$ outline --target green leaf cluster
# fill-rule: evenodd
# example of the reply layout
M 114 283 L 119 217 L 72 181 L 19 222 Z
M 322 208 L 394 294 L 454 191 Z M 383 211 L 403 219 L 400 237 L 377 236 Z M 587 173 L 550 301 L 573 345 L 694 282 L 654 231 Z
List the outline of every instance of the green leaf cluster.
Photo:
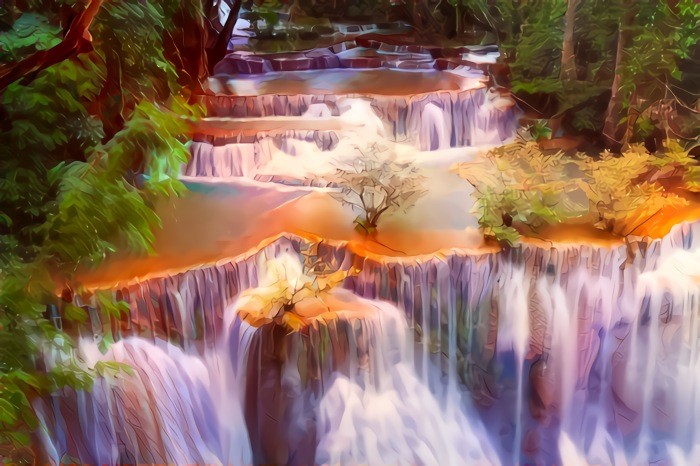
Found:
M 698 163 L 677 143 L 671 142 L 660 152 L 651 155 L 643 146 L 632 146 L 619 157 L 606 151 L 594 157 L 581 153 L 569 156 L 561 152 L 544 151 L 533 141 L 519 141 L 492 150 L 476 161 L 458 165 L 457 172 L 475 188 L 475 202 L 474 211 L 486 236 L 513 245 L 523 233 L 537 234 L 544 226 L 565 223 L 585 223 L 615 235 L 633 234 L 643 221 L 667 208 L 681 208 L 689 203 L 682 195 L 683 191 L 697 191 Z
M 697 120 L 688 109 L 696 105 L 697 95 L 693 94 L 692 69 L 696 68 L 697 32 L 700 28 L 700 3 L 693 0 L 666 1 L 624 0 L 541 0 L 514 2 L 506 0 L 462 0 L 462 4 L 481 22 L 489 25 L 498 38 L 502 62 L 507 65 L 512 92 L 525 112 L 548 118 L 561 118 L 569 132 L 600 134 L 603 130 L 610 93 L 621 95 L 625 111 L 620 115 L 612 115 L 616 126 L 629 125 L 630 141 L 643 141 L 653 135 L 656 128 L 669 133 L 668 122 L 674 112 L 682 116 L 671 124 L 676 134 L 691 139 L 698 136 Z M 564 32 L 568 26 L 573 27 L 576 80 L 560 77 Z M 573 25 L 566 24 L 567 8 L 575 8 Z M 689 128 L 682 122 L 689 119 L 695 123 Z M 663 104 L 671 108 L 672 112 L 662 108 Z
M 459 174 L 475 187 L 476 199 L 474 210 L 486 235 L 511 245 L 520 237 L 516 225 L 525 225 L 535 233 L 545 225 L 556 224 L 583 214 L 583 208 L 572 201 L 574 196 L 566 196 L 573 188 L 570 182 L 570 167 L 563 152 L 543 153 L 534 141 L 521 141 L 517 143 L 496 148 L 477 161 L 459 165 L 458 170 Z
M 39 13 L 31 12 L 26 12 L 19 17 L 14 23 L 9 31 L 0 36 L 0 62 L 9 62 L 16 61 L 38 50 L 45 50 L 55 45 L 60 42 L 59 34 L 61 29 L 55 25 L 50 23 L 49 19 L 45 16 Z
M 91 325 L 87 311 L 73 302 L 58 299 L 60 289 L 81 290 L 75 272 L 98 265 L 107 255 L 120 251 L 151 251 L 159 220 L 152 208 L 158 197 L 182 193 L 183 189 L 177 176 L 188 155 L 186 143 L 191 121 L 201 115 L 200 109 L 185 102 L 173 65 L 164 58 L 164 40 L 172 26 L 177 2 L 167 0 L 148 2 L 125 0 L 104 2 L 91 28 L 93 50 L 63 61 L 5 89 L 0 96 L 1 121 L 0 126 L 0 456 L 15 461 L 31 458 L 27 445 L 37 424 L 30 404 L 38 397 L 64 386 L 89 390 L 93 379 L 123 369 L 108 363 L 90 369 L 73 355 L 73 337 L 79 327 Z M 29 2 L 21 7 L 38 7 L 36 11 L 27 8 L 7 31 L 0 32 L 0 47 L 5 53 L 1 59 L 9 63 L 56 44 L 62 33 L 61 8 L 83 9 L 83 3 Z M 114 303 L 110 295 L 98 294 L 97 298 L 105 323 L 124 312 L 125 303 Z M 51 309 L 57 309 L 63 321 L 65 331 L 55 327 Z M 112 338 L 106 326 L 100 349 L 105 350 Z

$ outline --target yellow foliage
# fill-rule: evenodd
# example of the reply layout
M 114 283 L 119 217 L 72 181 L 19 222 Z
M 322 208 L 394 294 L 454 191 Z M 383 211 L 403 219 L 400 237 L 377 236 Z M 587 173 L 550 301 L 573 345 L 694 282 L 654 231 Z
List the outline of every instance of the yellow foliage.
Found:
M 476 201 L 474 209 L 485 234 L 510 243 L 516 241 L 519 233 L 513 226 L 524 225 L 535 231 L 544 225 L 565 222 L 576 218 L 587 220 L 598 228 L 617 234 L 631 234 L 637 225 L 664 208 L 676 208 L 687 205 L 687 201 L 675 194 L 667 192 L 661 182 L 681 183 L 681 187 L 689 191 L 700 191 L 700 167 L 677 142 L 669 141 L 662 152 L 652 155 L 641 145 L 633 145 L 620 156 L 606 151 L 595 158 L 582 153 L 567 157 L 563 152 L 550 153 L 542 151 L 536 143 L 520 141 L 493 149 L 473 162 L 459 164 L 454 171 L 474 186 Z
M 260 265 L 262 274 L 261 274 L 259 286 L 243 291 L 239 297 L 238 308 L 240 315 L 253 323 L 277 320 L 291 330 L 296 331 L 305 325 L 303 319 L 293 312 L 296 304 L 305 299 L 317 297 L 339 285 L 350 275 L 358 274 L 358 269 L 329 271 L 329 264 L 318 258 L 317 252 L 307 255 L 303 265 L 298 256 L 287 254 L 268 260 Z M 316 246 L 312 251 L 318 251 Z

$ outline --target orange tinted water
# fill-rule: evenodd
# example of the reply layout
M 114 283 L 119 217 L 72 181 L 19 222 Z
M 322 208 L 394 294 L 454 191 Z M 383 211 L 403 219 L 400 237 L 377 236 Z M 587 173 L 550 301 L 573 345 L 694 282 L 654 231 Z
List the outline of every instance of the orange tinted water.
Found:
M 186 197 L 171 199 L 157 207 L 163 222 L 163 228 L 157 232 L 155 246 L 158 255 L 151 257 L 129 255 L 110 258 L 99 269 L 83 273 L 83 283 L 88 286 L 101 286 L 154 275 L 160 275 L 180 271 L 240 254 L 255 248 L 261 243 L 282 233 L 292 233 L 312 239 L 347 241 L 356 253 L 367 256 L 407 256 L 428 255 L 456 248 L 484 254 L 498 248 L 495 244 L 485 244 L 476 230 L 437 230 L 433 229 L 409 230 L 391 226 L 391 222 L 373 238 L 358 235 L 353 228 L 353 215 L 324 193 L 311 193 L 300 197 L 296 194 L 268 194 L 243 201 L 224 196 L 213 196 L 200 193 L 192 193 Z M 554 243 L 582 243 L 609 246 L 622 243 L 622 239 L 596 229 L 589 225 L 564 225 L 545 228 L 537 237 L 523 239 L 529 242 L 547 247 Z M 700 203 L 693 201 L 688 207 L 675 211 L 664 211 L 653 217 L 636 231 L 636 236 L 664 237 L 676 223 L 700 219 Z M 269 210 L 269 204 L 282 203 L 279 207 Z
M 473 88 L 479 81 L 461 77 L 455 74 L 435 70 L 423 71 L 412 71 L 385 69 L 330 69 L 320 73 L 316 71 L 286 72 L 269 73 L 247 77 L 238 77 L 230 83 L 229 92 L 233 95 L 260 95 L 275 94 L 279 95 L 314 94 L 328 94 L 341 95 L 348 94 L 404 96 L 441 91 L 456 91 L 468 87 Z

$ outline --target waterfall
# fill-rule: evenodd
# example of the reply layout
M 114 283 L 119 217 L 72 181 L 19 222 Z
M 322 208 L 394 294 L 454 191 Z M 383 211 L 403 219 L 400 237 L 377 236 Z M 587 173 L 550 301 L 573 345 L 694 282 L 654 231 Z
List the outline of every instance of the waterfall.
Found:
M 416 150 L 427 151 L 443 150 L 455 146 L 499 143 L 510 137 L 513 120 L 509 109 L 499 110 L 487 91 L 473 90 L 455 95 L 448 93 L 437 93 L 413 99 L 389 97 L 356 98 L 340 97 L 320 103 L 300 96 L 293 100 L 295 106 L 283 105 L 284 109 L 298 116 L 299 121 L 307 125 L 319 125 L 319 119 L 325 122 L 335 121 L 344 130 L 284 130 L 284 124 L 291 125 L 287 120 L 277 123 L 282 127 L 272 131 L 261 131 L 253 137 L 244 137 L 244 129 L 237 135 L 193 142 L 190 147 L 191 160 L 183 169 L 184 176 L 211 178 L 245 177 L 261 181 L 271 181 L 291 185 L 326 186 L 322 175 L 335 172 L 372 142 L 393 146 L 399 151 L 413 154 L 420 159 Z M 266 95 L 247 98 L 254 109 L 258 105 L 262 117 L 267 117 Z M 272 110 L 276 109 L 281 103 L 272 101 Z M 283 100 L 292 98 L 288 96 L 273 96 Z M 228 99 L 244 99 L 229 96 Z
M 133 374 L 123 372 L 97 379 L 90 392 L 65 389 L 53 395 L 49 401 L 38 405 L 37 411 L 44 426 L 44 443 L 52 461 L 101 464 L 136 463 L 217 464 L 247 465 L 253 460 L 240 406 L 231 400 L 236 400 L 235 386 L 227 384 L 226 372 L 198 357 L 186 354 L 175 346 L 132 337 L 114 344 L 103 356 L 93 342 L 81 341 L 79 348 L 85 355 L 90 368 L 98 361 L 126 363 Z
M 130 336 L 112 346 L 103 356 L 92 341 L 81 340 L 79 347 L 83 362 L 92 368 L 99 360 L 127 363 L 131 371 L 99 379 L 91 392 L 63 389 L 38 406 L 47 451 L 55 462 L 68 461 L 114 464 L 125 462 L 223 464 L 356 464 L 454 463 L 468 457 L 476 464 L 496 464 L 498 460 L 481 423 L 469 415 L 471 403 L 453 379 L 446 383 L 442 392 L 429 389 L 428 382 L 440 379 L 437 367 L 419 377 L 412 363 L 412 333 L 403 312 L 392 304 L 363 299 L 346 289 L 333 289 L 325 299 L 329 310 L 307 327 L 293 332 L 275 322 L 253 326 L 240 316 L 237 299 L 225 308 L 219 324 L 224 331 L 202 349 L 191 346 L 188 354 L 168 342 Z M 243 262 L 257 272 L 255 282 L 266 286 L 265 254 Z M 274 258 L 291 253 L 283 248 Z
M 478 421 L 469 421 L 459 393 L 449 392 L 455 402 L 448 406 L 444 398 L 432 392 L 410 364 L 411 334 L 403 313 L 393 305 L 361 299 L 346 290 L 335 290 L 332 297 L 345 305 L 336 314 L 299 332 L 293 332 L 272 323 L 255 328 L 237 318 L 232 324 L 228 343 L 241 380 L 245 380 L 244 393 L 247 424 L 250 431 L 255 463 L 298 464 L 449 464 L 467 456 L 482 464 L 494 464 L 497 460 Z M 361 316 L 344 309 L 362 308 Z M 424 425 L 431 425 L 431 430 L 420 429 Z
M 427 148 L 427 150 L 434 150 L 448 148 L 450 147 L 450 139 L 449 129 L 445 124 L 443 110 L 433 103 L 429 103 L 424 109 L 418 138 L 419 146 Z
M 468 460 L 469 464 L 497 464 L 498 460 L 480 423 L 467 415 L 472 412 L 465 406 L 455 385 L 448 381 L 444 392 L 430 390 L 428 377 L 420 378 L 412 363 L 412 340 L 404 314 L 395 307 L 386 303 L 374 304 L 378 310 L 368 367 L 349 375 L 335 373 L 329 387 L 321 400 L 317 424 L 320 438 L 316 459 L 319 464 L 457 464 Z M 436 368 L 431 368 L 431 381 L 441 380 Z
M 431 393 L 438 394 L 446 385 L 428 372 L 436 367 L 445 375 L 454 374 L 454 384 L 466 389 L 503 463 L 522 462 L 561 464 L 564 454 L 576 454 L 589 463 L 636 463 L 672 459 L 675 464 L 696 463 L 700 458 L 700 432 L 693 422 L 700 413 L 698 350 L 700 292 L 697 265 L 700 254 L 700 224 L 680 224 L 661 240 L 643 240 L 613 247 L 561 244 L 546 248 L 526 244 L 503 252 L 477 253 L 455 250 L 437 257 L 363 257 L 341 242 L 324 242 L 317 245 L 320 256 L 345 268 L 358 267 L 362 273 L 348 281 L 347 287 L 363 298 L 390 302 L 401 309 L 418 342 L 416 356 L 405 356 Z M 222 323 L 220 310 L 234 302 L 238 293 L 253 283 L 260 257 L 274 257 L 282 253 L 298 254 L 309 241 L 292 235 L 282 235 L 250 254 L 171 276 L 131 283 L 118 293 L 131 304 L 131 330 L 139 322 L 141 335 L 170 335 L 171 340 L 199 338 L 195 344 L 206 346 Z M 344 381 L 339 375 L 336 390 L 356 391 L 357 380 Z M 326 443 L 329 461 L 336 457 L 332 445 L 342 441 L 331 435 Z M 171 316 L 179 313 L 188 326 L 173 325 Z M 204 331 L 194 336 L 191 324 L 196 320 Z M 368 393 L 355 401 L 372 402 Z
M 193 142 L 190 147 L 191 160 L 184 170 L 184 175 L 191 176 L 224 178 L 228 177 L 250 177 L 255 169 L 270 161 L 271 155 L 260 150 L 257 145 L 248 143 L 240 144 L 228 144 L 224 146 L 213 146 L 207 143 Z
M 383 123 L 388 137 L 393 141 L 414 144 L 421 150 L 433 150 L 430 148 L 459 147 L 502 143 L 514 134 L 516 121 L 512 108 L 496 104 L 488 90 L 483 88 L 451 92 L 444 91 L 408 96 L 390 96 L 376 95 L 364 98 L 370 99 L 373 110 Z M 258 95 L 252 96 L 214 95 L 203 97 L 209 115 L 217 117 L 248 117 L 303 116 L 313 106 L 324 104 L 330 108 L 337 108 L 337 103 L 354 96 L 334 95 Z M 440 132 L 435 134 L 436 140 L 429 136 L 431 128 L 441 122 Z M 423 119 L 427 111 L 431 116 L 427 122 Z

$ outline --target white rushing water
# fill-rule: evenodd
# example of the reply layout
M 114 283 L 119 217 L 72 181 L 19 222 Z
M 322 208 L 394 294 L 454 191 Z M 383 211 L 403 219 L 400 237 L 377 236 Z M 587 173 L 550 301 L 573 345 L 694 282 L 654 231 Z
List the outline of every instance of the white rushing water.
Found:
M 344 313 L 295 333 L 272 323 L 254 327 L 236 316 L 239 293 L 261 284 L 267 259 L 299 255 L 310 244 L 290 234 L 248 254 L 168 276 L 131 283 L 115 291 L 115 298 L 129 303 L 130 315 L 111 329 L 120 340 L 103 356 L 92 341 L 81 341 L 84 364 L 113 360 L 129 363 L 135 374 L 99 380 L 91 394 L 64 390 L 38 406 L 45 447 L 52 461 L 116 464 L 122 462 L 245 464 L 582 464 L 700 464 L 700 339 L 700 224 L 677 226 L 666 238 L 611 247 L 558 244 L 543 248 L 529 245 L 489 254 L 454 250 L 434 257 L 362 258 L 342 244 L 319 244 L 318 256 L 342 269 L 361 268 L 335 296 L 367 310 L 362 319 Z M 445 163 L 473 156 L 471 152 L 454 147 L 501 142 L 512 134 L 513 116 L 498 109 L 485 89 L 456 94 L 437 93 L 429 98 L 384 97 L 370 101 L 321 96 L 212 96 L 209 110 L 224 116 L 304 115 L 310 118 L 344 118 L 349 131 L 285 131 L 257 138 L 254 143 L 192 144 L 193 161 L 184 169 L 187 176 L 222 178 L 237 176 L 280 182 L 310 178 L 347 162 L 362 142 L 388 137 L 394 156 L 435 170 L 428 174 L 431 193 L 466 198 L 468 194 L 453 189 L 449 177 L 435 175 Z M 415 208 L 437 211 L 434 203 Z
M 324 377 L 303 377 L 304 371 L 281 370 L 295 365 L 266 364 L 259 374 L 270 371 L 275 377 L 246 377 L 251 385 L 241 392 L 252 393 L 266 380 L 287 380 L 287 399 L 297 402 L 277 408 L 290 419 L 304 419 L 300 426 L 283 432 L 289 452 L 297 445 L 307 454 L 305 460 L 382 463 L 381 458 L 401 458 L 408 463 L 423 463 L 418 450 L 375 449 L 371 433 L 390 430 L 396 445 L 411 444 L 415 424 L 427 444 L 435 445 L 437 436 L 448 444 L 434 450 L 450 459 L 449 438 L 454 434 L 481 439 L 479 423 L 484 423 L 486 452 L 495 451 L 501 463 L 568 464 L 576 459 L 592 464 L 698 464 L 700 460 L 700 432 L 695 421 L 700 413 L 700 370 L 698 366 L 700 282 L 700 224 L 677 226 L 665 239 L 614 247 L 563 245 L 551 248 L 528 246 L 502 253 L 471 255 L 456 250 L 444 257 L 416 259 L 407 258 L 363 259 L 341 246 L 319 245 L 319 255 L 341 267 L 358 266 L 363 271 L 347 284 L 356 295 L 395 303 L 418 338 L 417 352 L 399 350 L 401 339 L 387 337 L 399 327 L 391 305 L 371 302 L 388 321 L 375 326 L 373 357 L 386 354 L 386 359 L 373 363 L 380 378 L 369 383 L 347 368 L 347 357 L 333 359 L 321 348 L 351 348 L 358 329 L 349 325 L 285 339 L 290 344 L 279 354 L 270 351 L 264 341 L 275 341 L 270 329 L 252 332 L 248 351 L 237 350 L 247 367 L 257 368 L 263 354 L 304 362 Z M 217 347 L 213 342 L 234 332 L 222 317 L 241 291 L 255 285 L 261 259 L 299 251 L 305 240 L 285 236 L 254 254 L 172 276 L 132 284 L 119 292 L 132 308 L 131 326 L 122 336 L 150 329 L 142 322 L 154 321 L 153 335 L 166 334 L 158 322 L 175 322 L 174 313 L 183 315 L 169 332 L 180 335 L 192 355 Z M 247 427 L 251 415 L 267 417 L 263 397 L 247 408 Z M 260 427 L 249 435 L 261 455 Z M 350 423 L 356 431 L 349 438 L 341 428 Z M 306 430 L 315 432 L 313 442 L 302 442 Z M 332 366 L 320 364 L 321 354 L 336 362 Z M 302 380 L 316 380 L 308 392 Z M 381 415 L 373 416 L 378 406 L 387 408 Z M 371 436 L 360 441 L 357 431 Z M 235 343 L 228 352 L 246 345 Z M 444 409 L 452 403 L 460 409 Z
M 229 381 L 228 373 L 198 357 L 185 354 L 181 349 L 166 343 L 132 337 L 116 343 L 103 356 L 92 341 L 82 340 L 79 348 L 87 365 L 91 367 L 99 361 L 126 363 L 133 374 L 122 371 L 97 380 L 90 392 L 65 390 L 54 395 L 50 402 L 39 406 L 38 412 L 45 425 L 44 440 L 49 457 L 53 462 L 74 462 L 98 464 L 137 463 L 216 464 L 246 465 L 251 463 L 252 457 L 240 406 L 236 401 L 235 384 L 223 385 Z
M 442 390 L 434 392 L 429 389 L 430 379 L 440 380 L 441 376 L 436 368 L 431 367 L 424 378 L 420 377 L 412 363 L 412 339 L 403 315 L 393 306 L 383 303 L 377 306 L 380 313 L 378 328 L 382 331 L 373 347 L 368 368 L 349 377 L 342 374 L 335 374 L 327 391 L 321 400 L 317 422 L 320 440 L 316 456 L 317 463 L 326 464 L 498 464 L 498 459 L 481 424 L 465 406 L 467 398 L 463 399 L 452 380 L 443 382 Z
M 64 390 L 38 409 L 45 426 L 44 442 L 52 460 L 111 464 L 123 463 L 274 464 L 453 464 L 469 458 L 471 464 L 494 464 L 498 461 L 480 422 L 467 414 L 470 401 L 453 380 L 436 393 L 427 388 L 430 377 L 441 378 L 435 368 L 421 378 L 412 364 L 412 334 L 403 313 L 390 303 L 365 300 L 341 288 L 332 292 L 336 299 L 363 310 L 363 317 L 347 316 L 343 308 L 337 310 L 338 318 L 296 333 L 272 323 L 256 328 L 239 319 L 235 302 L 223 315 L 223 327 L 228 329 L 202 352 L 195 350 L 189 355 L 169 343 L 131 336 L 113 345 L 103 356 L 92 341 L 82 340 L 79 347 L 85 364 L 92 366 L 99 361 L 126 362 L 134 374 L 122 373 L 99 380 L 90 393 Z M 264 261 L 257 261 L 260 286 L 268 286 Z
M 333 122 L 343 130 L 297 130 L 285 129 L 286 122 L 279 121 L 279 128 L 274 131 L 260 132 L 251 141 L 232 138 L 214 143 L 199 141 L 191 144 L 191 159 L 182 172 L 187 176 L 211 178 L 248 177 L 264 181 L 304 183 L 320 174 L 331 171 L 350 157 L 356 156 L 357 148 L 362 149 L 374 142 L 389 144 L 399 143 L 420 151 L 432 151 L 499 144 L 511 138 L 514 133 L 514 116 L 511 107 L 501 108 L 498 103 L 501 99 L 484 89 L 475 89 L 454 94 L 436 93 L 413 98 L 395 97 L 352 98 L 339 96 L 292 96 L 212 97 L 221 100 L 220 105 L 234 105 L 231 109 L 224 108 L 217 112 L 222 116 L 260 116 L 291 115 L 310 126 Z M 333 117 L 330 107 L 339 114 Z M 235 99 L 248 99 L 239 103 Z

